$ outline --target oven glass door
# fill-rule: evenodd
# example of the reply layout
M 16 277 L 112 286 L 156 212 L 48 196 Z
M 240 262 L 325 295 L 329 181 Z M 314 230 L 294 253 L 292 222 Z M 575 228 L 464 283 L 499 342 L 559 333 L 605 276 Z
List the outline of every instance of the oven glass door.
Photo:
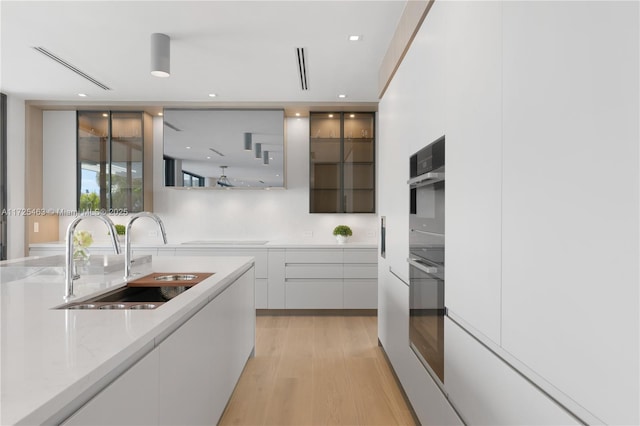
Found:
M 440 384 L 444 384 L 444 318 L 445 314 L 444 297 L 444 285 L 443 272 L 439 271 L 437 266 L 410 259 L 410 301 L 409 334 L 411 347 L 421 361 L 435 378 L 439 379 Z

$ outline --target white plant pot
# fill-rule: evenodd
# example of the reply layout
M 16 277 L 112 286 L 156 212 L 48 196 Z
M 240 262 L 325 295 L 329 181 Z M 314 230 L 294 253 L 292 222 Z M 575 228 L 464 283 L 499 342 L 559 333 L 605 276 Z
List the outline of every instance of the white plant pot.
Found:
M 349 237 L 348 236 L 336 235 L 336 239 L 338 244 L 345 244 L 347 241 Z

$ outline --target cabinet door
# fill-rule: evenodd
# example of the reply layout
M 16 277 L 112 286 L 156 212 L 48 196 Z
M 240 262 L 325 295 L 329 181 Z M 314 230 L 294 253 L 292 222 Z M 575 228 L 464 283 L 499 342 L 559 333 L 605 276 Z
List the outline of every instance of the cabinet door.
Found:
M 214 342 L 214 333 L 212 327 L 216 325 L 214 321 L 215 312 L 214 304 L 210 303 L 197 313 L 159 345 L 158 350 L 160 355 L 159 394 L 160 401 L 159 414 L 159 424 L 165 425 L 188 424 L 214 424 L 218 421 L 213 408 L 213 382 L 220 379 L 213 377 L 213 365 L 215 353 L 214 345 L 221 342 Z
M 446 353 L 445 364 L 446 386 L 450 399 L 466 423 L 472 425 L 514 425 L 518 424 L 537 425 L 575 425 L 580 424 L 576 419 L 555 402 L 482 345 L 448 318 L 445 318 L 445 349 Z
M 447 84 L 446 109 L 447 113 L 446 154 L 446 215 L 445 219 L 446 251 L 446 285 L 445 304 L 451 312 L 464 320 L 496 343 L 500 343 L 501 261 L 501 130 L 502 120 L 501 89 L 502 7 L 500 2 L 452 2 L 447 4 L 447 40 L 446 66 Z
M 639 424 L 639 325 L 638 319 L 639 199 L 639 49 L 639 2 L 504 2 L 503 261 L 503 347 L 513 355 L 598 418 L 595 422 L 611 424 Z
M 77 179 L 76 166 L 76 111 L 43 111 L 43 131 L 42 135 L 43 157 L 42 194 L 44 209 L 65 209 L 71 211 L 75 211 L 77 207 L 76 202 L 76 185 Z
M 106 426 L 119 425 L 139 425 L 144 426 L 157 424 L 159 410 L 158 389 L 159 375 L 163 372 L 159 371 L 159 356 L 157 348 L 149 353 L 81 408 L 62 424 L 66 426 L 102 425 Z
M 341 279 L 337 280 L 333 280 L 329 279 L 325 280 L 301 280 L 287 280 L 285 287 L 286 291 L 285 296 L 286 303 L 285 304 L 286 309 L 343 309 L 343 283 Z
M 337 113 L 324 112 L 310 114 L 310 213 L 375 213 L 375 130 L 374 113 Z
M 343 309 L 377 309 L 377 279 L 345 279 L 343 283 Z

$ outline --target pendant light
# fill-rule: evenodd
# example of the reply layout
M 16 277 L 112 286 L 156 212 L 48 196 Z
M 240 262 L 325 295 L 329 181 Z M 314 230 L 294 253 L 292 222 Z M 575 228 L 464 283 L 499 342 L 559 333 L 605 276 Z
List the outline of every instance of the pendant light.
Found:
M 170 39 L 168 35 L 160 33 L 153 33 L 151 36 L 151 75 L 158 77 L 170 77 Z
M 252 149 L 252 133 L 244 133 L 244 150 L 247 151 L 251 151 Z

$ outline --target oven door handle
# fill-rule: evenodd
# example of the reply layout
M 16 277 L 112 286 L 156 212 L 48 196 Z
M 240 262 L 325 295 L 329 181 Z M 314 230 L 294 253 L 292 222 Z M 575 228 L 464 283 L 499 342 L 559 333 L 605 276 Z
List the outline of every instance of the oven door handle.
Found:
M 412 258 L 407 258 L 407 261 L 410 265 L 427 274 L 432 275 L 438 274 L 438 268 L 433 266 L 429 266 L 422 263 L 417 260 L 418 259 Z
M 406 182 L 413 188 L 415 188 L 432 184 L 445 180 L 445 173 L 441 172 L 430 172 L 420 175 L 409 180 Z

